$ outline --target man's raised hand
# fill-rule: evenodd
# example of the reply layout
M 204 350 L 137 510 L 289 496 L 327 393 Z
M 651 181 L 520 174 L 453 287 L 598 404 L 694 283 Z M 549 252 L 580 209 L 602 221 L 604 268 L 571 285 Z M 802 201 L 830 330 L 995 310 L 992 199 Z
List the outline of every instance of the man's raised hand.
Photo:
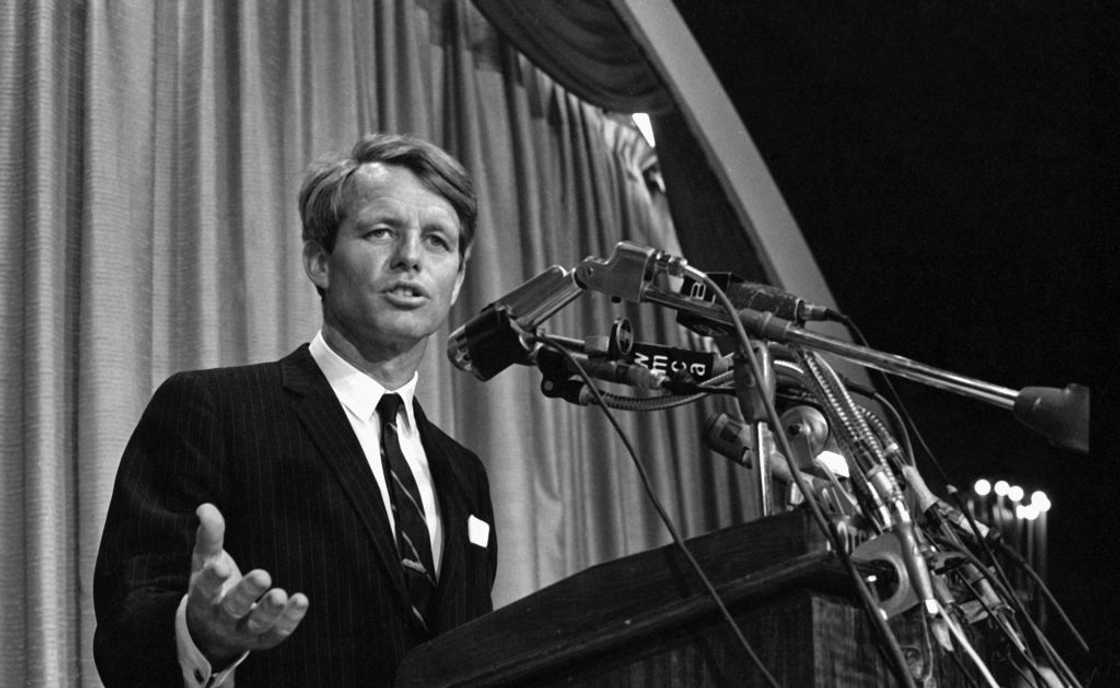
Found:
M 212 504 L 204 503 L 195 510 L 199 520 L 192 557 L 186 612 L 187 627 L 193 641 L 216 671 L 224 668 L 246 651 L 272 648 L 293 633 L 310 606 L 307 597 L 300 592 L 289 596 L 282 588 L 273 588 L 270 574 L 258 568 L 243 576 L 235 561 L 223 548 L 225 522 L 219 510 Z

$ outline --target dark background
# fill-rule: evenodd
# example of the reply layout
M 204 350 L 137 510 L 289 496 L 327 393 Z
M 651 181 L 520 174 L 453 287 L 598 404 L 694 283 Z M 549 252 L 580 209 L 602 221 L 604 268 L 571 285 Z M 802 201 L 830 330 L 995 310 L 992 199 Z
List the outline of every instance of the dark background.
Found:
M 840 307 L 860 325 L 874 347 L 1009 388 L 1085 383 L 1093 391 L 1093 452 L 1089 457 L 1053 448 L 1002 410 L 905 381 L 895 383 L 954 484 L 966 489 L 977 477 L 1002 478 L 1051 495 L 1048 581 L 1095 651 L 1093 658 L 1080 657 L 1053 622 L 1049 633 L 1077 667 L 1099 666 L 1094 686 L 1120 680 L 1119 606 L 1120 492 L 1115 447 L 1101 431 L 1116 384 L 1115 364 L 1105 358 L 1118 347 L 1111 321 L 1118 293 L 1103 276 L 1116 261 L 1115 243 L 1102 223 L 1102 200 L 1117 194 L 1100 179 L 1116 123 L 1105 119 L 1104 102 L 1115 96 L 1119 77 L 1105 54 L 1105 16 L 1095 6 L 1014 2 L 811 3 L 677 1 L 677 5 L 723 82 L 790 207 Z M 919 463 L 932 485 L 943 485 L 927 462 Z

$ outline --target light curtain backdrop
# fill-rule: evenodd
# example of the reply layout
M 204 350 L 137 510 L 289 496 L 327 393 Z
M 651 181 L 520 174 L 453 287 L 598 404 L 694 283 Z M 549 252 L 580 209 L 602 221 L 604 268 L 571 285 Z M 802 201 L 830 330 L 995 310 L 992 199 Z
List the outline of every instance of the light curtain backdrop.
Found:
M 154 388 L 174 370 L 275 359 L 312 337 L 319 324 L 319 300 L 301 270 L 296 193 L 305 164 L 327 151 L 345 149 L 364 131 L 412 132 L 431 139 L 461 158 L 477 182 L 481 205 L 480 227 L 463 294 L 451 317 L 452 327 L 552 263 L 570 267 L 587 255 L 607 256 L 616 241 L 625 239 L 680 252 L 663 195 L 646 178 L 654 155 L 629 124 L 567 94 L 515 52 L 466 0 L 243 0 L 19 0 L 0 3 L 0 215 L 6 247 L 0 254 L 0 419 L 3 465 L 0 471 L 0 673 L 6 686 L 99 686 L 92 660 L 92 569 L 120 452 Z M 420 399 L 437 423 L 478 452 L 488 466 L 497 513 L 500 559 L 494 602 L 501 605 L 593 564 L 668 542 L 621 446 L 598 411 L 543 398 L 535 370 L 511 369 L 484 384 L 450 367 L 444 352 L 447 327 L 430 348 L 421 371 Z M 701 448 L 700 429 L 709 406 L 641 416 L 619 414 L 652 473 L 658 495 L 688 536 L 746 520 L 751 510 L 745 478 Z M 642 341 L 688 344 L 672 314 L 644 306 L 615 305 L 590 293 L 548 322 L 550 332 L 577 337 L 606 333 L 615 315 L 628 314 Z

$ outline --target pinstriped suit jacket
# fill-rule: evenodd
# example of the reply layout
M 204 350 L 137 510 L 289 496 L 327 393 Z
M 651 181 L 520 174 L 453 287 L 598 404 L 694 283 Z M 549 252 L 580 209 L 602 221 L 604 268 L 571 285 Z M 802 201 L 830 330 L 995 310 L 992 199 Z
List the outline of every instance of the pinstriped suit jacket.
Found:
M 237 686 L 389 686 L 405 652 L 428 639 L 408 614 L 403 575 L 378 487 L 338 400 L 304 345 L 279 362 L 177 374 L 158 388 L 125 450 L 116 480 L 95 571 L 94 592 L 97 621 L 94 648 L 98 669 L 107 687 L 182 686 L 174 640 L 174 612 L 188 584 L 198 503 L 215 503 L 226 518 L 225 546 L 245 573 L 254 567 L 268 570 L 279 587 L 308 594 L 310 610 L 293 635 L 274 649 L 253 653 L 236 671 Z M 490 610 L 497 555 L 493 530 L 486 548 L 469 542 L 466 523 L 470 514 L 492 525 L 493 513 L 485 470 L 479 459 L 429 422 L 417 406 L 418 424 L 440 502 L 446 535 L 435 605 L 434 631 L 442 632 Z

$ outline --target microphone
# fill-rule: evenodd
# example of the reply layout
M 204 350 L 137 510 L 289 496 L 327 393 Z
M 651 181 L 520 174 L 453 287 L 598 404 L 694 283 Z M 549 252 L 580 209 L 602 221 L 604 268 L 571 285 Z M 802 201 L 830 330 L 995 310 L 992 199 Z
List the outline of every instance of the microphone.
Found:
M 1063 389 L 1044 387 L 1026 387 L 1019 391 L 1014 402 L 1013 414 L 1021 423 L 1045 436 L 1053 445 L 1086 454 L 1090 451 L 1089 425 L 1090 413 L 1090 389 L 1082 385 L 1070 384 Z
M 742 281 L 733 283 L 725 290 L 732 304 L 738 309 L 747 308 L 758 311 L 769 312 L 781 318 L 795 321 L 828 320 L 834 317 L 835 312 L 826 306 L 810 303 L 795 295 L 770 285 Z
M 934 523 L 946 522 L 955 527 L 958 531 L 972 537 L 976 537 L 964 514 L 933 494 L 916 468 L 911 465 L 904 465 L 901 470 L 906 483 L 911 489 L 917 502 L 918 510 Z M 989 536 L 990 530 L 986 525 L 974 519 L 981 539 Z
M 574 279 L 580 287 L 602 293 L 617 299 L 638 302 L 643 301 L 647 289 L 658 274 L 663 273 L 673 276 L 696 275 L 702 274 L 690 267 L 684 259 L 653 248 L 639 246 L 630 242 L 623 241 L 616 245 L 610 258 L 606 261 L 595 257 L 587 257 L 576 267 Z
M 749 425 L 735 419 L 723 412 L 706 418 L 703 436 L 704 444 L 710 449 L 722 455 L 747 469 L 754 468 L 752 458 L 758 455 Z M 787 462 L 781 453 L 773 450 L 765 457 L 772 476 L 782 482 L 791 484 L 795 482 Z M 803 471 L 803 476 L 812 491 L 817 495 L 831 484 L 827 481 Z
M 731 357 L 721 357 L 712 352 L 698 351 L 642 342 L 634 342 L 627 356 L 628 362 L 670 375 L 688 375 L 697 382 L 704 382 L 731 369 Z
M 779 318 L 798 322 L 835 319 L 839 313 L 826 306 L 811 303 L 795 295 L 774 286 L 746 281 L 732 273 L 709 273 L 708 277 L 725 292 L 732 304 L 737 310 L 748 309 L 771 314 Z M 680 290 L 681 295 L 718 305 L 715 295 L 705 283 L 686 278 Z M 683 311 L 678 315 L 678 321 L 683 325 L 692 329 L 695 320 L 701 316 Z M 703 326 L 710 329 L 714 323 L 703 318 Z
M 717 415 L 709 415 L 706 420 L 702 439 L 707 447 L 745 468 L 749 469 L 753 468 L 752 458 L 755 451 L 753 438 L 748 425 L 732 418 L 727 414 L 722 412 Z
M 627 317 L 616 318 L 608 336 L 599 335 L 587 337 L 582 340 L 554 335 L 547 337 L 550 341 L 568 350 L 587 354 L 593 358 L 607 358 L 622 362 L 640 365 L 655 371 L 660 371 L 672 378 L 687 376 L 692 382 L 704 382 L 730 369 L 730 358 L 720 358 L 715 352 L 679 348 L 635 340 L 632 325 Z
M 533 345 L 524 338 L 544 321 L 580 295 L 582 288 L 574 281 L 573 272 L 554 265 L 487 306 L 476 316 L 451 333 L 447 347 L 447 355 L 452 364 L 484 382 L 514 363 L 530 364 Z
M 587 375 L 600 380 L 626 385 L 645 390 L 661 390 L 668 379 L 665 373 L 641 365 L 621 362 L 605 358 L 593 357 L 578 353 L 570 352 L 572 356 Z M 568 357 L 559 352 L 543 347 L 536 352 L 536 362 L 545 378 L 552 380 L 567 378 L 578 374 L 577 368 Z

